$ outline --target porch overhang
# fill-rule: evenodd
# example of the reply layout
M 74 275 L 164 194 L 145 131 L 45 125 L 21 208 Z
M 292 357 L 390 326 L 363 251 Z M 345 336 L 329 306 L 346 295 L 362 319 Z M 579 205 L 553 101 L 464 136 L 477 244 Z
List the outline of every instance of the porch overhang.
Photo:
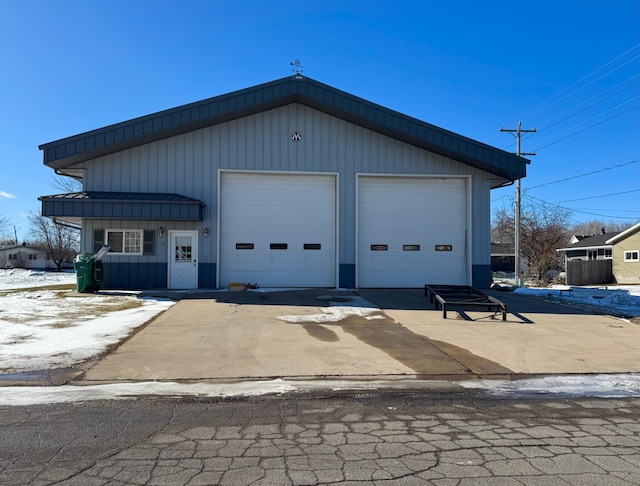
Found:
M 200 201 L 176 194 L 160 193 L 132 193 L 116 192 L 84 191 L 80 192 L 45 196 L 37 198 L 42 202 L 42 215 L 57 220 L 78 224 L 84 219 L 152 220 L 203 221 L 203 216 L 205 204 Z

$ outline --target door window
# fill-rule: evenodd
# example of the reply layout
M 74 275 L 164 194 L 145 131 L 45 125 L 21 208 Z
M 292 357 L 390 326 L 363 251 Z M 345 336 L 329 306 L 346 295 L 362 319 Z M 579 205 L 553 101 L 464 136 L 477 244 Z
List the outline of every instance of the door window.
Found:
M 175 261 L 179 262 L 192 261 L 192 248 L 191 237 L 187 236 L 180 237 L 175 237 Z

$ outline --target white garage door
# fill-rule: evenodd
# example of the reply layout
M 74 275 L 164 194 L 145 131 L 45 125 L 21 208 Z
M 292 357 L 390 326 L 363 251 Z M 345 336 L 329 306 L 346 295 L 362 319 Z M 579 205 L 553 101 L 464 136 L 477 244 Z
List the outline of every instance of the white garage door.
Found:
M 263 287 L 336 287 L 336 179 L 333 175 L 264 174 L 221 172 L 220 218 L 220 287 L 225 287 L 231 282 L 253 283 Z
M 468 284 L 467 271 L 467 201 L 466 178 L 386 177 L 359 176 L 358 184 L 358 286 L 362 288 L 411 288 L 422 287 L 426 284 Z

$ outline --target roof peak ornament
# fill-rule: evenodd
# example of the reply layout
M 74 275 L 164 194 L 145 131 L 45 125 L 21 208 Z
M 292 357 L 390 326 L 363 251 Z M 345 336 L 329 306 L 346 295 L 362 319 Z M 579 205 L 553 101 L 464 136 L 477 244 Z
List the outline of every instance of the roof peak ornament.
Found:
M 296 76 L 296 78 L 301 79 L 302 77 L 301 75 L 303 71 L 303 68 L 301 64 L 299 59 L 293 59 L 295 60 L 289 63 L 292 67 L 292 71 L 294 71 Z

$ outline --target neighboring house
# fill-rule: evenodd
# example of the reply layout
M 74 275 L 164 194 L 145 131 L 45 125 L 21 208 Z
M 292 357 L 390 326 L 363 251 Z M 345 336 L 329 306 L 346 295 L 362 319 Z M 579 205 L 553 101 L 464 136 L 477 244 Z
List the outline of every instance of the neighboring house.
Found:
M 495 243 L 491 242 L 491 272 L 506 272 L 515 273 L 515 251 L 513 243 Z
M 613 246 L 607 241 L 620 233 L 605 233 L 604 228 L 601 234 L 583 238 L 567 247 L 555 250 L 560 253 L 564 253 L 566 276 L 566 283 L 572 285 L 592 285 L 612 283 L 613 281 L 612 265 L 613 253 Z
M 569 245 L 572 245 L 584 239 L 590 237 L 587 235 L 573 235 L 569 241 Z
M 640 222 L 624 231 L 617 234 L 608 239 L 606 243 L 612 245 L 613 259 L 613 276 L 616 282 L 622 284 L 640 284 Z
M 491 284 L 490 228 L 490 191 L 525 176 L 527 160 L 388 109 L 300 75 L 290 77 L 113 125 L 42 145 L 44 164 L 57 172 L 83 179 L 83 192 L 40 197 L 43 215 L 81 225 L 81 252 L 94 251 L 106 243 L 112 248 L 104 259 L 104 288 L 223 288 L 235 281 L 267 287 L 417 288 L 427 284 L 467 284 L 486 289 Z
M 565 254 L 565 262 L 576 260 L 597 260 L 612 259 L 613 255 L 612 250 L 612 245 L 606 242 L 610 239 L 619 234 L 618 232 L 608 233 L 603 232 L 600 234 L 587 237 L 575 236 L 570 240 L 574 242 L 567 247 L 556 250 Z M 575 241 L 576 237 L 579 241 Z
M 27 245 L 25 242 L 23 245 L 6 247 L 0 248 L 0 268 L 14 268 L 37 269 L 45 269 L 51 267 L 52 263 L 47 258 L 46 252 L 34 247 Z

